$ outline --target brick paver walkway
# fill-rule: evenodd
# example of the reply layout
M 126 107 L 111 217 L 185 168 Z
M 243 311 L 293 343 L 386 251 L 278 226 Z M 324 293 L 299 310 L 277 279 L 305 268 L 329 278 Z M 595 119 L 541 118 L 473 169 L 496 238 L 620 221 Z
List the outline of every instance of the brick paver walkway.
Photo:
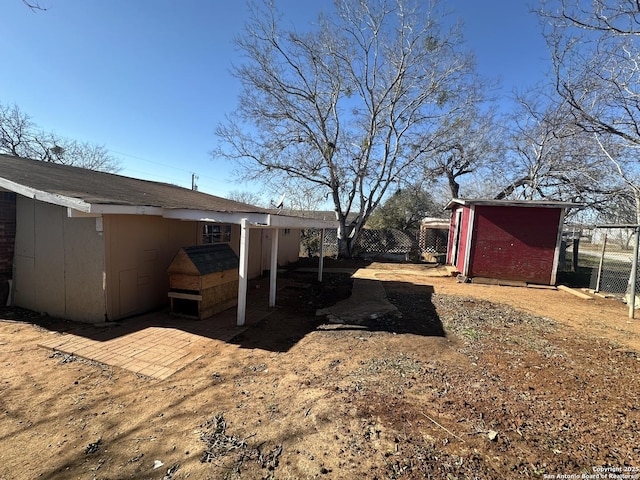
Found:
M 118 367 L 143 375 L 158 379 L 164 379 L 201 357 L 208 347 L 212 348 L 216 340 L 204 337 L 174 328 L 164 327 L 148 327 L 141 330 L 128 333 L 118 337 L 102 340 L 86 337 L 79 332 L 62 334 L 40 344 L 40 346 L 59 352 Z
M 259 293 L 252 296 L 244 327 L 236 327 L 236 309 L 232 308 L 208 319 L 196 320 L 173 318 L 166 312 L 157 312 L 125 320 L 117 324 L 98 327 L 91 325 L 80 325 L 68 332 L 56 334 L 54 337 L 41 342 L 39 346 L 85 359 L 125 369 L 132 372 L 157 379 L 165 379 L 207 353 L 213 350 L 222 342 L 228 342 L 240 333 L 267 316 L 271 312 L 266 305 L 266 288 L 249 294 Z

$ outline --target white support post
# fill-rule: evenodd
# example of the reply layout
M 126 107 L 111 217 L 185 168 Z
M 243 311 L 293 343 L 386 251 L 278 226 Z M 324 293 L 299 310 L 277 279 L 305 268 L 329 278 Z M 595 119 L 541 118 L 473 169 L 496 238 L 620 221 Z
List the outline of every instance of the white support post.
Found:
M 637 270 L 638 264 L 638 257 L 640 245 L 640 227 L 636 227 L 634 230 L 635 239 L 634 244 L 634 256 L 632 260 L 632 266 L 629 283 L 630 283 L 629 306 L 629 318 L 634 319 L 635 317 L 636 291 Z
M 598 271 L 595 292 L 600 292 L 600 288 L 603 268 L 606 250 L 608 233 L 605 231 L 601 253 L 599 262 Z
M 323 270 L 324 250 L 325 228 L 321 229 L 320 240 L 319 258 L 318 273 L 318 281 L 322 283 L 323 275 Z
M 240 326 L 244 325 L 246 314 L 246 305 L 248 286 L 248 268 L 249 246 L 249 222 L 247 218 L 243 218 L 241 221 L 240 244 L 239 273 L 238 299 L 237 312 L 237 325 Z
M 275 307 L 276 297 L 276 282 L 277 278 L 278 258 L 279 229 L 273 229 L 271 244 L 271 254 L 270 277 L 269 305 L 269 307 Z

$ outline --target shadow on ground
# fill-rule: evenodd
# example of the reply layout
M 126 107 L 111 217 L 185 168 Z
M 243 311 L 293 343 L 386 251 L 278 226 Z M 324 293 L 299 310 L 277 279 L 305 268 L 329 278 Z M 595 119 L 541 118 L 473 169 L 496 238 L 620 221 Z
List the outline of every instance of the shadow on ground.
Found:
M 443 337 L 446 335 L 440 318 L 433 303 L 432 298 L 434 294 L 434 290 L 432 286 L 426 285 L 415 285 L 404 282 L 385 282 L 384 285 L 387 296 L 390 302 L 397 307 L 401 317 L 394 326 L 393 332 L 398 333 L 409 333 L 424 336 L 438 336 Z
M 99 341 L 107 341 L 152 327 L 163 327 L 182 331 L 251 349 L 257 348 L 269 351 L 286 352 L 313 330 L 362 330 L 426 336 L 444 336 L 445 332 L 432 302 L 433 288 L 404 282 L 364 280 L 364 296 L 352 297 L 352 288 L 355 280 L 347 273 L 325 273 L 323 283 L 317 282 L 317 273 L 299 271 L 291 269 L 277 276 L 279 286 L 275 308 L 269 309 L 267 305 L 268 290 L 268 276 L 253 282 L 248 295 L 248 318 L 245 327 L 236 327 L 235 322 L 235 307 L 206 320 L 193 320 L 173 317 L 165 310 L 104 325 L 100 327 L 53 318 L 26 310 L 14 308 L 0 310 L 0 318 L 11 321 L 25 322 L 53 332 L 70 333 Z M 327 316 L 317 316 L 316 311 L 334 306 L 344 301 L 347 310 L 360 308 L 364 302 L 371 302 L 375 308 L 351 319 L 330 322 Z M 379 303 L 391 305 L 391 309 L 376 314 Z
M 348 295 L 348 288 L 354 281 L 347 275 L 333 277 L 327 290 L 313 293 L 315 288 L 311 285 L 307 291 L 291 292 L 288 302 L 284 302 L 276 314 L 271 315 L 235 337 L 231 342 L 243 348 L 254 348 L 273 351 L 287 351 L 313 330 L 332 331 L 363 331 L 445 337 L 445 332 L 442 323 L 432 302 L 433 287 L 415 285 L 404 282 L 373 282 L 378 285 L 382 284 L 382 298 L 376 298 L 372 307 L 363 307 L 367 299 L 354 292 L 353 296 Z M 383 309 L 385 313 L 377 313 L 375 309 L 379 307 L 383 300 L 393 308 Z M 363 289 L 374 294 L 378 292 L 370 290 L 373 284 L 365 280 Z M 334 313 L 315 316 L 316 310 Z M 358 315 L 353 315 L 352 311 L 359 311 Z

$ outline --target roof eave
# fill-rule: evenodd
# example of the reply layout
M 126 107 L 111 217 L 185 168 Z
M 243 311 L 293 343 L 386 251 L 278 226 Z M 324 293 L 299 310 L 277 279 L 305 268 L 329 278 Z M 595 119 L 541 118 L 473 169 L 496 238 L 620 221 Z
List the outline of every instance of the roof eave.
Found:
M 505 200 L 483 199 L 466 199 L 454 198 L 445 206 L 445 210 L 453 209 L 456 205 L 463 206 L 477 205 L 490 206 L 513 206 L 530 207 L 553 208 L 567 208 L 584 206 L 583 204 L 577 203 L 557 201 L 538 201 L 516 200 Z
M 249 224 L 254 227 L 277 228 L 314 228 L 318 229 L 337 228 L 337 221 L 320 220 L 304 217 L 300 217 L 281 215 L 259 212 L 221 212 L 200 210 L 180 209 L 174 209 L 170 210 L 165 210 L 162 216 L 168 218 L 196 221 L 239 224 L 245 219 L 248 220 Z
M 92 203 L 76 198 L 40 190 L 5 179 L 0 177 L 0 187 L 25 197 L 68 208 L 69 217 L 96 217 L 104 215 L 143 215 L 160 216 L 171 219 L 240 224 L 243 219 L 247 219 L 249 223 L 255 226 L 278 228 L 337 228 L 337 221 L 331 220 L 320 220 L 311 218 L 272 214 L 267 212 L 227 212 L 191 209 L 175 209 L 146 205 L 125 205 Z
M 23 185 L 0 177 L 0 188 L 13 192 L 25 197 L 48 203 L 70 208 L 85 213 L 91 213 L 91 204 L 76 198 L 48 192 Z
M 268 221 L 269 226 L 281 228 L 301 228 L 324 229 L 338 228 L 338 222 L 335 220 L 322 220 L 305 217 L 301 217 L 282 215 L 278 215 L 270 214 Z
M 209 222 L 224 223 L 240 224 L 243 219 L 247 219 L 251 224 L 260 225 L 268 225 L 268 220 L 269 214 L 258 212 L 225 212 L 204 210 L 180 209 L 165 209 L 162 215 L 164 218 L 184 220 Z

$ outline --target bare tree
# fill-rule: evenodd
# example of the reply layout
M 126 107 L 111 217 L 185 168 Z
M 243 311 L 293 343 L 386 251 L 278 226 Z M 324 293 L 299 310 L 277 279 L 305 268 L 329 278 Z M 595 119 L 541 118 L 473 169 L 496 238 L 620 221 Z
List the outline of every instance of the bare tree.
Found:
M 524 199 L 537 199 L 576 200 L 587 191 L 595 191 L 602 177 L 601 162 L 603 156 L 593 153 L 593 143 L 572 123 L 567 106 L 534 91 L 531 95 L 517 95 L 517 105 L 511 117 L 508 139 L 509 154 L 504 163 L 499 166 L 498 176 L 507 181 L 496 195 L 497 199 L 516 197 Z
M 638 174 L 638 150 L 640 146 L 640 50 L 640 3 L 634 0 L 594 0 L 587 3 L 576 0 L 561 0 L 557 8 L 543 8 L 539 14 L 548 24 L 545 36 L 552 56 L 557 92 L 571 109 L 574 124 L 583 131 L 591 135 L 597 151 L 607 159 L 636 200 L 636 218 L 640 223 L 640 178 Z
M 68 139 L 49 132 L 42 131 L 27 114 L 23 113 L 16 105 L 8 106 L 0 103 L 0 152 L 17 156 L 56 163 L 109 172 L 117 172 L 119 168 L 118 162 L 108 151 L 104 146 Z
M 394 181 L 420 174 L 422 164 L 441 146 L 448 119 L 466 105 L 479 101 L 482 84 L 475 78 L 473 58 L 459 51 L 461 40 L 459 28 L 445 26 L 442 12 L 434 1 L 402 0 L 337 0 L 334 12 L 320 16 L 315 30 L 302 33 L 281 28 L 279 15 L 273 3 L 266 1 L 261 7 L 253 4 L 253 15 L 244 35 L 237 42 L 247 61 L 233 70 L 243 87 L 237 111 L 216 131 L 222 141 L 216 155 L 241 161 L 245 178 L 257 180 L 295 178 L 328 195 L 339 223 L 338 236 L 341 256 L 348 256 L 359 231 Z M 357 213 L 355 221 L 346 221 L 350 213 Z
M 502 132 L 495 120 L 495 115 L 492 111 L 481 113 L 477 105 L 469 105 L 450 120 L 445 120 L 445 129 L 443 140 L 432 156 L 426 173 L 427 179 L 439 176 L 444 178 L 452 198 L 460 197 L 461 179 L 475 172 L 484 167 L 503 160 L 504 145 Z
M 260 206 L 263 202 L 261 195 L 258 193 L 249 191 L 233 190 L 228 193 L 227 198 L 235 201 L 251 205 Z
M 328 195 L 324 192 L 318 189 L 317 186 L 296 178 L 290 178 L 276 184 L 271 184 L 266 188 L 270 193 L 276 206 L 281 199 L 283 204 L 283 210 L 292 213 L 300 214 L 300 212 L 305 212 L 310 213 L 316 210 L 321 209 L 323 204 L 326 205 Z
M 32 148 L 33 140 L 33 136 L 36 126 L 26 114 L 22 113 L 16 105 L 8 106 L 0 104 L 0 152 L 7 153 L 18 156 L 31 157 L 33 154 Z

